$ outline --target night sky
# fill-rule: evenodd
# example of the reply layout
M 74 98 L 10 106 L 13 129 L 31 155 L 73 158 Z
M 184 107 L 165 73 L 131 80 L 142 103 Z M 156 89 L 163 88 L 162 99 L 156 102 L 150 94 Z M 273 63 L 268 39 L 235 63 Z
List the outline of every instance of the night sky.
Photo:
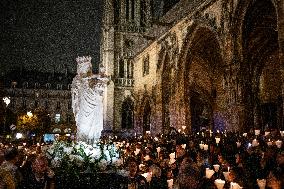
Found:
M 70 71 L 76 72 L 76 62 L 75 58 L 79 55 L 90 55 L 93 57 L 92 61 L 93 65 L 99 62 L 101 27 L 100 29 L 103 7 L 102 0 L 22 0 L 0 0 L 0 19 L 1 23 L 0 44 L 0 70 L 1 74 L 12 68 L 23 66 L 27 69 L 36 69 L 42 71 L 51 71 L 55 68 L 57 70 L 63 70 L 64 65 L 68 65 Z

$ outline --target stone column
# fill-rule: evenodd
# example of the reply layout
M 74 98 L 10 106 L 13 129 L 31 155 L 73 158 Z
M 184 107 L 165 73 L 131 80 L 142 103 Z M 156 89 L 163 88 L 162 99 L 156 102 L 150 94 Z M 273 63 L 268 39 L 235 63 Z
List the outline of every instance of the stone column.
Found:
M 147 8 L 146 12 L 146 16 L 147 26 L 149 26 L 151 19 L 151 5 L 150 0 L 146 0 L 146 10 Z
M 126 1 L 129 1 L 127 0 L 121 0 L 121 7 L 120 11 L 121 9 L 120 16 L 121 14 L 121 19 L 122 23 L 126 23 Z
M 140 14 L 141 16 L 140 8 L 141 4 L 140 6 L 141 1 L 135 1 L 135 14 L 134 12 L 135 16 L 135 24 L 136 26 L 140 26 Z

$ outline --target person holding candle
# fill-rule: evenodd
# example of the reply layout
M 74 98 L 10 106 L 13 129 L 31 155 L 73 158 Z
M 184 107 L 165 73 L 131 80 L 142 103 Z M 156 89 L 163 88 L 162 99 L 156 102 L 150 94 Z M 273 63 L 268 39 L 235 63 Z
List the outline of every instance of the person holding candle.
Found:
M 146 178 L 139 174 L 138 170 L 138 164 L 135 158 L 129 158 L 127 164 L 129 171 L 127 182 L 127 188 L 130 189 L 149 189 L 149 184 L 147 182 Z
M 231 169 L 230 167 L 228 178 L 228 183 L 230 182 L 234 182 L 243 187 L 244 187 L 245 182 L 244 181 L 244 177 L 243 179 L 244 174 L 243 169 L 238 167 L 232 167 Z
M 283 176 L 283 172 L 282 170 L 274 169 L 276 170 L 271 170 L 269 173 L 269 174 L 266 179 L 266 186 L 271 189 L 282 189 L 284 188 L 284 184 L 282 183 L 281 182 L 281 178 L 282 180 L 284 179 L 280 177 Z
M 162 173 L 161 168 L 156 164 L 152 164 L 154 165 L 150 166 L 149 170 L 152 174 L 151 182 L 149 184 L 149 189 L 165 189 L 169 188 L 167 186 L 167 181 L 166 177 L 162 177 Z
M 24 181 L 21 187 L 23 189 L 27 189 L 31 188 L 36 189 L 54 189 L 55 187 L 55 183 L 54 176 L 55 176 L 54 172 L 49 166 L 46 157 L 41 154 L 35 154 L 37 155 L 31 157 L 30 161 L 31 165 L 30 170 L 32 170 L 28 172 L 27 171 L 25 176 Z
M 178 144 L 176 147 L 176 153 L 178 165 L 178 177 L 177 175 L 178 180 L 178 184 L 180 189 L 197 189 L 198 187 L 199 182 L 200 178 L 200 172 L 197 165 L 192 159 L 186 152 L 186 151 L 184 148 L 183 149 L 181 144 Z
M 224 157 L 223 154 L 219 153 L 221 154 L 218 154 L 218 162 L 220 166 L 220 170 L 224 172 L 228 171 L 229 173 L 230 165 L 229 164 Z
M 7 148 L 4 153 L 4 162 L 1 164 L 0 169 L 0 188 L 4 188 L 13 189 L 17 188 L 21 183 L 23 179 L 22 180 L 22 175 L 17 165 L 18 161 L 19 153 L 17 149 L 18 148 L 12 147 L 8 148 Z

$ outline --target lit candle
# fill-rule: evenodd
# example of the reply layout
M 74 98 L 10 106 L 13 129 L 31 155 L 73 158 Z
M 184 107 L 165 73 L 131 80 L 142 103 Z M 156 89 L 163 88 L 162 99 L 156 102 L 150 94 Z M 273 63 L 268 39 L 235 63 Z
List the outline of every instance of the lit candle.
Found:
M 259 135 L 260 134 L 260 130 L 258 129 L 255 130 L 255 135 Z
M 238 149 L 241 145 L 241 142 L 236 142 Z
M 220 138 L 218 137 L 215 138 L 217 144 L 219 144 L 220 140 Z
M 271 143 L 270 138 L 267 143 L 269 147 L 270 146 L 272 145 L 272 141 Z
M 277 140 L 275 143 L 278 148 L 281 148 L 282 144 L 282 141 L 281 140 Z
M 228 167 L 228 173 L 230 171 L 230 167 Z
M 157 153 L 160 153 L 161 149 L 160 147 L 155 148 L 157 149 Z
M 257 139 L 254 139 L 252 142 L 252 146 L 254 147 L 258 146 L 258 142 Z
M 208 149 L 208 145 L 206 144 L 205 143 L 203 147 L 206 152 Z
M 168 189 L 173 189 L 173 179 L 169 179 L 168 181 L 167 179 Z

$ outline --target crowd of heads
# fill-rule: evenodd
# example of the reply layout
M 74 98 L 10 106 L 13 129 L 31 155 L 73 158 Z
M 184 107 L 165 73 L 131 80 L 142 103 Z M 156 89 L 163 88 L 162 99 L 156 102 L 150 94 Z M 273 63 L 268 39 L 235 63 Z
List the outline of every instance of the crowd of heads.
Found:
M 128 171 L 128 176 L 147 188 L 169 188 L 171 181 L 173 185 L 177 185 L 181 188 L 216 188 L 214 181 L 219 178 L 226 181 L 225 187 L 229 188 L 229 183 L 235 183 L 244 188 L 258 188 L 258 180 L 265 179 L 267 188 L 284 188 L 284 145 L 279 145 L 279 141 L 283 141 L 284 139 L 278 130 L 270 131 L 267 135 L 264 131 L 256 135 L 253 131 L 247 133 L 225 132 L 213 132 L 209 130 L 204 130 L 197 133 L 190 134 L 177 132 L 171 132 L 167 135 L 160 135 L 154 136 L 147 134 L 142 137 L 137 136 L 130 138 L 108 137 L 102 138 L 102 142 L 120 144 L 119 148 L 120 157 L 123 161 L 123 166 L 120 168 Z M 20 150 L 14 147 L 2 145 L 0 152 L 0 163 L 6 161 L 12 161 L 23 170 L 27 172 L 31 171 L 39 177 L 45 174 L 49 174 L 50 178 L 54 176 L 47 160 L 41 150 L 41 146 L 35 145 L 26 147 Z M 215 171 L 210 177 L 206 176 L 207 169 Z

